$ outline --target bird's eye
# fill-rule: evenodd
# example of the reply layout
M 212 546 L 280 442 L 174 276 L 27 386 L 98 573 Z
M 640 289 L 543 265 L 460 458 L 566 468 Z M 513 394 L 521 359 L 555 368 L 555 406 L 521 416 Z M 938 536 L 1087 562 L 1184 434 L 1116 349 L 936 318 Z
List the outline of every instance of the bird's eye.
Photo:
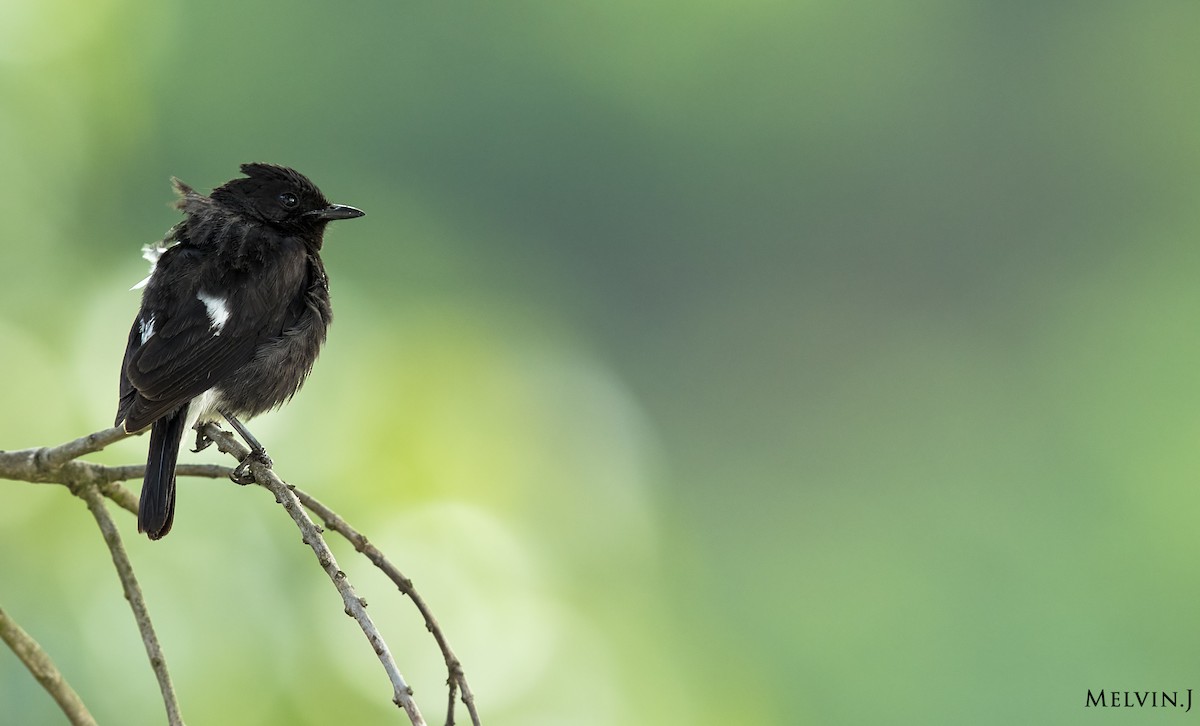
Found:
M 288 192 L 283 192 L 278 197 L 278 201 L 284 208 L 291 209 L 295 208 L 298 205 L 299 201 L 295 194 Z

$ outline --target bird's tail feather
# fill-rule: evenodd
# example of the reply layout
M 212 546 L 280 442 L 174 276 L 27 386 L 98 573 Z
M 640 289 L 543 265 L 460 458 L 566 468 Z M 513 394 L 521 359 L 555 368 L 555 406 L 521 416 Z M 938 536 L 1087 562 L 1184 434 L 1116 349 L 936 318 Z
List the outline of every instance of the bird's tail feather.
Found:
M 156 540 L 166 535 L 172 527 L 175 504 L 175 473 L 177 458 L 181 444 L 188 406 L 184 405 L 174 412 L 155 421 L 151 430 L 148 459 L 140 499 L 138 519 L 138 530 L 147 534 L 151 540 Z

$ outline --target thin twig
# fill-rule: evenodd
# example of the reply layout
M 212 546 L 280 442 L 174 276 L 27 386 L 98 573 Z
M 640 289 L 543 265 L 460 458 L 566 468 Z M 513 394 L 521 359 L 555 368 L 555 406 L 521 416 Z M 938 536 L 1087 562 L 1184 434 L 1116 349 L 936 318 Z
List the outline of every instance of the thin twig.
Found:
M 410 598 L 421 614 L 429 631 L 434 637 L 442 653 L 449 674 L 447 683 L 450 687 L 450 705 L 447 716 L 447 724 L 453 724 L 455 686 L 461 689 L 462 700 L 471 718 L 473 726 L 480 726 L 480 720 L 474 702 L 474 697 L 467 682 L 461 662 L 454 653 L 430 608 L 413 586 L 413 582 L 399 571 L 366 537 L 351 526 L 331 509 L 312 496 L 293 486 L 294 492 L 301 503 L 320 518 L 328 528 L 342 535 L 360 552 L 391 579 L 401 592 Z
M 448 688 L 448 700 L 446 714 L 445 726 L 455 726 L 454 716 L 456 703 L 457 689 L 457 683 L 452 676 L 447 682 Z
M 145 465 L 141 464 L 112 467 L 103 467 L 85 462 L 72 462 L 71 465 L 84 465 L 98 468 L 97 474 L 102 480 L 98 485 L 102 493 L 123 508 L 135 515 L 138 513 L 138 497 L 117 482 L 143 478 Z M 186 476 L 223 479 L 229 476 L 233 468 L 212 464 L 177 464 L 176 475 L 180 477 Z
M 214 464 L 177 464 L 175 472 L 177 477 L 189 476 L 221 479 L 229 476 L 233 468 Z M 108 481 L 124 481 L 144 478 L 145 464 L 135 464 L 112 467 L 105 467 L 105 475 Z
M 104 505 L 104 499 L 97 487 L 88 485 L 77 492 L 86 502 L 96 521 L 110 550 L 127 599 L 131 607 L 162 694 L 170 726 L 182 726 L 183 722 L 168 670 L 135 575 L 115 524 Z
M 268 467 L 256 460 L 250 465 L 256 481 L 274 494 L 277 500 L 288 512 L 302 533 L 302 541 L 313 549 L 322 568 L 330 578 L 344 601 L 346 614 L 354 618 L 364 633 L 379 659 L 393 686 L 394 691 L 393 702 L 404 710 L 413 726 L 425 726 L 425 721 L 412 697 L 413 693 L 401 674 L 389 649 L 366 611 L 366 601 L 359 597 L 338 565 L 321 532 L 308 516 L 292 488 Z M 204 434 L 216 444 L 219 450 L 241 460 L 250 452 L 229 433 L 211 424 L 204 426 Z
M 110 482 L 106 483 L 98 483 L 97 487 L 103 495 L 107 497 L 116 504 L 130 513 L 136 515 L 138 511 L 139 500 L 137 495 L 116 482 Z
M 0 608 L 0 639 L 4 640 L 35 678 L 58 704 L 66 717 L 73 726 L 96 726 L 96 722 L 85 705 L 54 664 L 51 658 L 31 636 L 27 633 Z

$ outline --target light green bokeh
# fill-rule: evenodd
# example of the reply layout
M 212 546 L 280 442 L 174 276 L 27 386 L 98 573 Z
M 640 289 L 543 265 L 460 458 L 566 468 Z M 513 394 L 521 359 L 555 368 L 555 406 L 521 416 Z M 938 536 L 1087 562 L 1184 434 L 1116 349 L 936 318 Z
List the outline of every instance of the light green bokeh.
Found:
M 329 345 L 305 389 L 288 408 L 253 421 L 284 475 L 328 503 L 379 543 L 423 591 L 464 662 L 488 724 L 647 724 L 1076 723 L 1148 717 L 1083 708 L 1086 689 L 1183 690 L 1200 685 L 1191 627 L 1200 412 L 1200 244 L 1196 8 L 1186 4 L 603 3 L 401 4 L 66 2 L 0 2 L 0 448 L 53 444 L 108 425 L 115 407 L 116 371 L 145 265 L 137 250 L 171 225 L 169 176 L 208 190 L 254 159 L 294 165 L 368 217 L 331 228 L 325 250 L 336 314 Z M 184 480 L 172 536 L 150 544 L 118 513 L 190 723 L 392 723 L 397 717 L 378 663 L 267 493 L 226 483 Z M 102 723 L 162 723 L 156 689 L 110 562 L 83 504 L 55 488 L 0 482 L 0 605 L 43 643 Z M 431 723 L 442 721 L 444 671 L 412 607 L 340 542 L 338 560 L 367 599 Z M 12 657 L 0 651 L 0 723 L 57 723 L 56 707 Z M 93 458 L 123 464 L 144 457 L 145 439 L 132 439 Z

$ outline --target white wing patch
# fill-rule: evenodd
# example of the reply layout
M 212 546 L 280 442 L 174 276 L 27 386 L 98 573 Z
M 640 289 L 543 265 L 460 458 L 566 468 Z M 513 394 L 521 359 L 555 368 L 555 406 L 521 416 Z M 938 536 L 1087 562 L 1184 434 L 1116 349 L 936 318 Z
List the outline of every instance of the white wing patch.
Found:
M 197 293 L 197 298 L 205 305 L 207 313 L 213 328 L 215 328 L 214 336 L 219 335 L 229 317 L 230 313 L 225 299 L 208 295 L 202 291 Z
M 145 344 L 154 334 L 155 322 L 155 318 L 152 314 L 149 319 L 141 321 L 139 327 L 141 344 Z

